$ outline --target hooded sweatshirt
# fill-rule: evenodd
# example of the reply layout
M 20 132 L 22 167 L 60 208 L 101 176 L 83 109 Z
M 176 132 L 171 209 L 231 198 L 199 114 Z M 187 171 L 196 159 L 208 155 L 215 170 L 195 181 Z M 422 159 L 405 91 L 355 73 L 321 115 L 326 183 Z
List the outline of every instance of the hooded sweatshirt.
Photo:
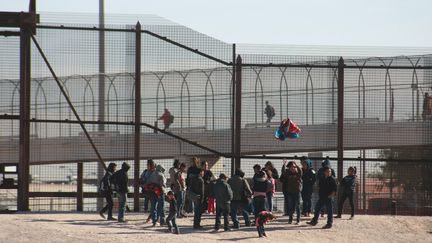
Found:
M 112 175 L 112 180 L 116 186 L 118 194 L 119 193 L 127 193 L 129 192 L 128 187 L 128 175 L 127 173 L 130 168 L 130 167 L 125 161 L 122 165 L 121 169 L 116 172 Z
M 332 169 L 330 160 L 326 159 L 327 160 L 324 160 L 322 164 L 322 168 L 319 169 L 317 175 L 318 182 L 320 187 L 322 182 L 322 181 L 325 177 L 324 172 L 324 167 L 326 167 L 326 166 L 330 168 L 332 173 L 332 177 L 335 178 L 336 176 L 335 171 Z
M 316 180 L 316 173 L 314 169 L 313 171 L 312 165 L 312 161 L 308 159 L 307 158 L 306 163 L 308 167 L 306 170 L 303 170 L 303 177 L 302 175 L 303 185 L 302 192 L 305 193 L 312 193 L 313 189 L 313 185 L 315 184 Z

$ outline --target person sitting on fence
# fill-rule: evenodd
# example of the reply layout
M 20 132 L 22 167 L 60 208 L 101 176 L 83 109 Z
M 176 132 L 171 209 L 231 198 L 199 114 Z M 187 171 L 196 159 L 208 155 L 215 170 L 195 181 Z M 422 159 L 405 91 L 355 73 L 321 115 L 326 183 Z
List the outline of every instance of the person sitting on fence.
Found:
M 100 182 L 99 189 L 99 193 L 106 198 L 107 204 L 104 208 L 99 211 L 100 217 L 105 218 L 104 214 L 107 210 L 108 211 L 108 215 L 107 220 L 116 220 L 112 215 L 113 204 L 113 200 L 112 195 L 113 194 L 111 178 L 114 173 L 115 173 L 117 165 L 114 163 L 110 163 L 104 176 Z
M 265 113 L 267 117 L 266 123 L 270 123 L 272 118 L 275 116 L 275 112 L 274 108 L 270 105 L 268 101 L 265 102 L 266 106 L 264 111 L 264 115 Z
M 432 119 L 432 96 L 429 95 L 429 93 L 425 93 L 423 104 L 423 110 L 422 114 L 423 120 L 425 120 Z
M 341 218 L 342 213 L 343 209 L 343 205 L 347 197 L 349 201 L 351 209 L 351 215 L 350 219 L 354 219 L 354 203 L 353 199 L 354 195 L 354 191 L 356 186 L 356 167 L 349 167 L 348 171 L 348 175 L 343 178 L 341 182 L 340 186 L 342 190 L 339 202 L 338 203 L 338 215 L 334 218 Z
M 162 120 L 164 125 L 164 130 L 169 128 L 171 124 L 172 124 L 174 120 L 174 116 L 170 113 L 168 109 L 164 109 L 164 113 L 163 114 L 158 120 Z

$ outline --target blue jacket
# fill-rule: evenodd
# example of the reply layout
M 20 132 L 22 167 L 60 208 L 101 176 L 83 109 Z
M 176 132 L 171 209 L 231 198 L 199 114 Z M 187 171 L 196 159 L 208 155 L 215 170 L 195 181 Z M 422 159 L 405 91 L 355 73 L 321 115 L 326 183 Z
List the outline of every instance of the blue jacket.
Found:
M 343 192 L 353 192 L 355 190 L 356 182 L 356 177 L 355 175 L 351 176 L 348 175 L 343 178 L 340 185 L 341 185 Z

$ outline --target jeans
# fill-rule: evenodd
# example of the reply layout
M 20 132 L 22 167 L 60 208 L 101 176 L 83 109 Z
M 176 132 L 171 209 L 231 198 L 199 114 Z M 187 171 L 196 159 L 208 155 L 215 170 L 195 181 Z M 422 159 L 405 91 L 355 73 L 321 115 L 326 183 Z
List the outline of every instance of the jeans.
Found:
M 254 197 L 253 200 L 254 211 L 255 217 L 262 211 L 266 211 L 266 198 L 262 196 L 258 196 L 260 197 Z
M 354 209 L 353 194 L 355 194 L 351 191 L 352 192 L 342 192 L 342 194 L 340 200 L 338 204 L 338 216 L 341 216 L 342 214 L 343 208 L 343 204 L 348 197 L 350 205 L 351 209 L 351 214 L 352 218 L 354 215 Z
M 126 209 L 127 199 L 127 193 L 118 193 L 119 201 L 118 219 L 119 220 L 124 220 L 124 214 Z
M 234 227 L 239 227 L 240 224 L 237 216 L 238 210 L 241 209 L 245 222 L 246 225 L 250 225 L 249 212 L 248 214 L 247 208 L 248 204 L 241 201 L 232 201 L 231 204 L 231 218 L 233 222 Z
M 223 207 L 216 206 L 216 213 L 215 228 L 217 231 L 220 227 L 221 223 L 221 216 L 225 217 L 224 218 L 224 229 L 227 230 L 228 228 L 229 222 L 228 218 L 229 212 L 228 208 L 231 206 L 227 205 L 221 206 Z
M 312 220 L 317 222 L 319 217 L 320 212 L 323 207 L 325 207 L 327 212 L 327 224 L 330 224 L 330 226 L 333 222 L 333 215 L 332 198 L 319 198 L 318 202 L 317 202 L 315 207 L 314 216 Z
M 165 195 L 163 192 L 158 199 L 157 208 L 157 219 L 161 220 L 160 221 L 160 224 L 164 224 L 165 222 L 164 206 L 165 200 Z
M 289 217 L 289 221 L 292 221 L 293 219 L 294 210 L 295 210 L 297 215 L 296 220 L 298 223 L 300 220 L 300 192 L 297 192 L 293 193 L 288 193 L 288 207 Z
M 148 212 L 149 208 L 149 204 L 150 200 L 148 197 L 145 197 L 144 200 L 144 212 Z
M 181 216 L 183 212 L 185 197 L 185 191 L 180 191 L 176 193 L 175 192 L 175 196 L 177 200 L 177 217 Z
M 152 219 L 152 223 L 155 224 L 156 224 L 158 217 L 157 211 L 158 207 L 158 201 L 159 199 L 155 197 L 151 197 L 150 200 L 150 214 Z
M 273 210 L 273 193 L 269 192 L 268 194 L 267 192 L 267 198 L 266 196 L 267 204 L 267 208 L 269 212 L 272 212 Z
M 198 200 L 194 202 L 194 227 L 199 226 L 200 226 L 202 213 L 202 204 L 204 204 L 200 201 Z
M 289 214 L 289 210 L 287 209 L 289 209 L 288 204 L 288 192 L 283 192 L 284 198 L 284 214 L 288 215 Z
M 176 223 L 176 212 L 170 212 L 167 217 L 166 220 L 167 225 L 169 230 L 171 231 L 171 230 L 174 226 L 174 232 L 178 233 L 179 231 L 178 227 Z
M 301 194 L 303 202 L 303 206 L 302 213 L 311 213 L 312 203 L 312 192 L 306 191 L 307 192 L 302 192 Z
M 113 202 L 112 193 L 106 193 L 105 196 L 107 203 L 107 205 L 99 212 L 104 213 L 107 211 L 108 211 L 108 219 L 111 219 L 112 217 Z
M 261 224 L 257 225 L 257 229 L 259 237 L 261 237 L 266 234 L 265 233 L 264 224 L 263 223 L 259 223 Z

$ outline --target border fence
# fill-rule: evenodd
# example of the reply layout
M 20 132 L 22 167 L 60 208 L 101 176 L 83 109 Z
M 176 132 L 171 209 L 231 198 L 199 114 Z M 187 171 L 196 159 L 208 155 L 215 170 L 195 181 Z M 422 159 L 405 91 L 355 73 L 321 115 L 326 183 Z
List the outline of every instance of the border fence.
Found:
M 18 32 L 2 32 L 0 38 L 0 104 L 0 163 L 18 166 L 11 186 L 0 186 L 0 206 L 35 211 L 95 211 L 103 204 L 96 191 L 98 180 L 103 174 L 106 163 L 127 161 L 131 164 L 130 175 L 131 180 L 130 205 L 136 211 L 140 210 L 141 200 L 137 182 L 146 160 L 152 158 L 168 169 L 175 158 L 187 163 L 193 155 L 209 162 L 214 173 L 232 173 L 235 168 L 242 168 L 248 176 L 252 176 L 252 165 L 272 160 L 277 169 L 281 168 L 283 159 L 297 160 L 299 156 L 308 155 L 318 170 L 324 158 L 331 158 L 339 180 L 350 165 L 358 168 L 358 183 L 356 189 L 356 207 L 359 212 L 371 214 L 390 213 L 392 202 L 397 202 L 398 214 L 421 215 L 432 215 L 432 132 L 431 103 L 425 95 L 432 87 L 432 55 L 358 58 L 354 57 L 259 55 L 237 53 L 235 44 L 231 45 L 177 26 L 142 26 L 138 24 L 129 26 L 108 26 L 104 28 L 82 25 L 35 25 L 21 24 Z M 298 140 L 276 141 L 272 135 L 281 120 L 288 117 L 296 122 L 302 130 L 301 136 Z M 171 126 L 165 130 L 160 119 L 166 108 L 175 117 Z M 276 115 L 270 120 L 264 113 L 266 102 L 274 108 Z M 277 198 L 276 207 L 280 209 L 282 202 Z M 3 182 L 7 181 L 8 174 L 4 173 Z

